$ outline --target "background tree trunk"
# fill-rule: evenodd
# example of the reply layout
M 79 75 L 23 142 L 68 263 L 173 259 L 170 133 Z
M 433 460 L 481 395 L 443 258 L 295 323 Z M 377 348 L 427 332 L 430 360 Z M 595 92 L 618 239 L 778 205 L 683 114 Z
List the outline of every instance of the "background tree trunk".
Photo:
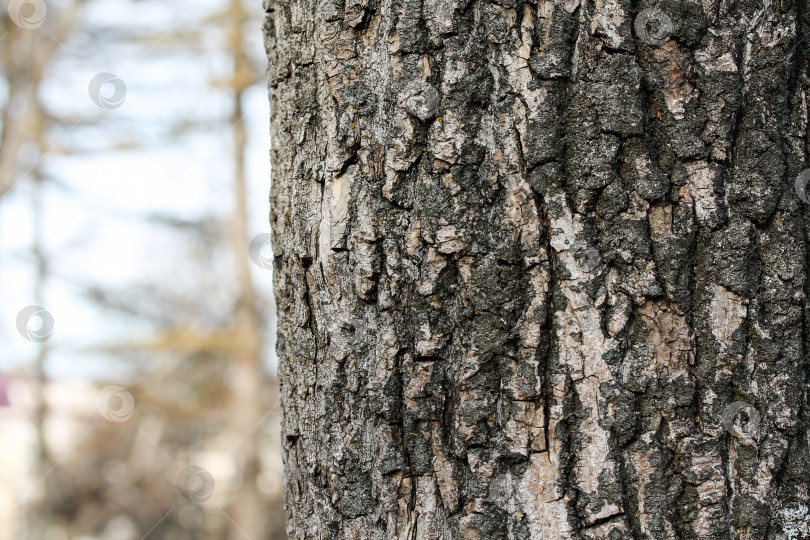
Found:
M 279 319 L 287 514 L 289 538 L 445 539 L 668 538 L 810 538 L 807 382 L 807 209 L 794 191 L 794 179 L 807 165 L 807 3 L 788 0 L 691 1 L 553 0 L 542 2 L 466 0 L 266 0 L 273 145 L 272 219 Z

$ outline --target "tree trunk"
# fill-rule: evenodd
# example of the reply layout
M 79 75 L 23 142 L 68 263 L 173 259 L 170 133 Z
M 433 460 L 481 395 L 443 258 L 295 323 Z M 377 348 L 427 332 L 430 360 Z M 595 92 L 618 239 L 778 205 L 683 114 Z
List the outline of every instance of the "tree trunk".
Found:
M 810 538 L 808 423 L 807 211 L 793 181 L 807 166 L 808 3 L 789 0 L 690 1 L 554 0 L 536 2 L 468 0 L 266 0 L 273 145 L 273 221 L 288 532 L 291 539 Z
M 247 133 L 244 121 L 243 102 L 245 91 L 251 82 L 249 61 L 245 51 L 245 42 L 242 30 L 248 17 L 241 0 L 230 0 L 227 11 L 228 23 L 228 47 L 233 64 L 230 85 L 233 103 L 230 126 L 233 143 L 233 186 L 234 206 L 231 222 L 231 234 L 237 268 L 239 297 L 234 315 L 234 330 L 241 340 L 233 356 L 233 382 L 231 388 L 232 431 L 241 438 L 234 449 L 240 463 L 240 472 L 235 496 L 230 509 L 228 539 L 234 540 L 266 538 L 267 524 L 261 495 L 257 487 L 257 477 L 261 471 L 259 450 L 262 420 L 262 387 L 263 371 L 261 365 L 262 337 L 256 292 L 251 275 L 249 258 L 241 256 L 249 251 L 246 173 L 246 155 Z

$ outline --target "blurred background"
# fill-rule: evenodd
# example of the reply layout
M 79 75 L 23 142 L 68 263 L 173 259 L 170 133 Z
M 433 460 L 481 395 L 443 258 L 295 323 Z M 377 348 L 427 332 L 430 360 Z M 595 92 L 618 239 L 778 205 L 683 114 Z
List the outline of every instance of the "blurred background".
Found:
M 272 285 L 269 244 L 269 123 L 259 0 L 0 0 L 0 306 L 0 540 L 283 539 L 284 535 Z

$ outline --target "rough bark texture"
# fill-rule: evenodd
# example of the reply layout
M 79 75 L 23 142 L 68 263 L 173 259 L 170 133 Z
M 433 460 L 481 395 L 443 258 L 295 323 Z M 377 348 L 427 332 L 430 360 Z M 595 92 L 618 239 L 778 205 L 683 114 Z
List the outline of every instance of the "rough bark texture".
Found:
M 790 0 L 663 0 L 655 4 L 625 0 L 268 0 L 266 28 L 272 109 L 273 161 L 272 215 L 279 322 L 288 531 L 291 539 L 810 538 L 807 279 L 808 251 L 807 208 L 794 191 L 793 180 L 807 165 L 808 3 Z M 666 28 L 633 30 L 637 15 L 663 12 L 672 24 Z

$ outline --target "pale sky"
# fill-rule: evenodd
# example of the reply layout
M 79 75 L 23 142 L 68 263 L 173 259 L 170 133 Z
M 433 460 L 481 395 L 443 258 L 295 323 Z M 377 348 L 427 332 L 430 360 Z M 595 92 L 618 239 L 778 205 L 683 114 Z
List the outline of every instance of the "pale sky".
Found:
M 231 64 L 217 49 L 218 40 L 224 39 L 222 30 L 212 26 L 200 44 L 207 52 L 164 52 L 171 39 L 158 37 L 193 26 L 223 0 L 192 2 L 97 0 L 88 3 L 77 35 L 67 43 L 42 95 L 50 110 L 78 118 L 98 119 L 98 125 L 71 129 L 54 139 L 88 151 L 72 156 L 46 155 L 43 168 L 60 182 L 48 184 L 43 195 L 45 247 L 54 276 L 47 283 L 44 307 L 54 316 L 55 329 L 48 343 L 54 349 L 48 367 L 49 376 L 63 378 L 121 378 L 123 364 L 110 355 L 90 354 L 81 349 L 150 335 L 148 323 L 100 309 L 80 294 L 83 285 L 125 290 L 133 283 L 149 281 L 182 291 L 191 285 L 201 263 L 218 269 L 230 263 L 212 254 L 206 261 L 189 259 L 182 235 L 145 221 L 147 215 L 162 214 L 185 220 L 213 214 L 226 219 L 231 206 L 231 134 L 221 125 L 165 143 L 163 136 L 173 119 L 214 120 L 228 118 L 230 107 L 229 97 L 210 83 L 226 75 Z M 0 371 L 14 371 L 32 362 L 37 346 L 20 337 L 15 325 L 16 313 L 34 301 L 30 249 L 32 233 L 32 192 L 30 179 L 23 179 L 0 203 Z M 250 236 L 269 231 L 269 113 L 264 82 L 251 87 L 244 104 L 249 138 Z M 126 83 L 127 91 L 123 106 L 114 110 L 102 110 L 89 98 L 88 83 L 99 72 L 114 73 Z M 153 47 L 126 46 L 118 43 L 115 28 L 132 30 L 134 24 L 154 31 Z M 270 298 L 272 287 L 270 271 L 254 268 L 255 283 L 265 297 Z M 222 282 L 220 291 L 191 290 L 205 307 L 209 295 L 212 307 L 231 286 Z M 109 44 L 101 34 L 92 45 L 83 30 L 100 25 L 110 27 Z M 261 20 L 257 18 L 252 39 L 262 74 Z M 141 150 L 98 152 L 112 143 L 129 142 L 145 146 Z M 275 361 L 268 345 L 267 362 L 274 369 Z M 209 310 L 200 308 L 200 319 Z

